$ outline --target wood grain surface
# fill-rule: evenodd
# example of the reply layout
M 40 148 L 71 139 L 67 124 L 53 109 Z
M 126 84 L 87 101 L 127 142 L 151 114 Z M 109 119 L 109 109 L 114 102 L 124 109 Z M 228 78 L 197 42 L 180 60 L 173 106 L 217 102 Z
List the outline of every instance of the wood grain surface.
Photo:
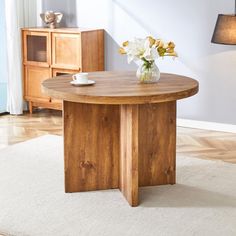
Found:
M 65 171 L 65 192 L 72 192 L 118 188 L 119 152 L 119 129 L 120 127 L 119 106 L 96 105 L 75 103 L 64 101 L 64 149 Z
M 138 206 L 138 189 L 139 185 L 138 181 L 139 169 L 138 171 L 139 159 L 138 161 L 139 153 L 139 105 L 122 105 L 120 111 L 120 157 L 119 187 L 121 191 L 131 206 Z
M 127 72 L 95 72 L 89 73 L 89 79 L 96 81 L 96 84 L 92 86 L 80 87 L 75 87 L 70 84 L 71 77 L 66 77 L 58 79 L 53 78 L 45 81 L 42 84 L 42 89 L 46 95 L 68 101 L 75 102 L 97 104 L 138 104 L 155 103 L 171 101 L 186 98 L 192 96 L 198 92 L 198 82 L 190 78 L 178 75 L 168 74 L 162 74 L 159 82 L 154 84 L 139 84 L 134 72 Z
M 150 186 L 171 184 L 175 184 L 176 156 L 176 100 L 171 102 L 153 104 L 139 105 L 139 126 L 138 130 L 139 148 L 139 186 Z

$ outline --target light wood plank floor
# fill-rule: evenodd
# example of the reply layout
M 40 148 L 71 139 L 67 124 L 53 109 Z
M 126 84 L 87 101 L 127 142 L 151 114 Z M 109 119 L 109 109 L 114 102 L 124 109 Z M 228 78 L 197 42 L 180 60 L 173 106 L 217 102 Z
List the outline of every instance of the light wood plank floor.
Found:
M 178 127 L 177 138 L 177 153 L 190 157 L 214 160 L 223 160 L 223 161 L 236 164 L 236 134 L 201 130 Z M 47 134 L 62 135 L 62 118 L 61 112 L 50 110 L 38 110 L 33 115 L 25 114 L 22 116 L 14 116 L 6 115 L 0 116 L 0 149 L 24 141 Z

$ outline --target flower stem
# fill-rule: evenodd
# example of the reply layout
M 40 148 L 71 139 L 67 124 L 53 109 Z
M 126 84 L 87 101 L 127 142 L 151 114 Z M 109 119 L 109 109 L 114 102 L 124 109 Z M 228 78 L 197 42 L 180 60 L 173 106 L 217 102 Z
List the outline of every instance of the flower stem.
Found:
M 148 70 L 151 68 L 154 62 L 154 60 L 150 61 L 149 61 L 144 58 L 142 58 L 142 60 L 144 63 L 143 62 L 143 67 Z

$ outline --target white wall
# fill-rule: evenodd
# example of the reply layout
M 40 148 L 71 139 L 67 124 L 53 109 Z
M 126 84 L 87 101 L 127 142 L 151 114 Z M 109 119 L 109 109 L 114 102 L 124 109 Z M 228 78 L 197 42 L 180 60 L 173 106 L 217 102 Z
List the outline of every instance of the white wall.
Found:
M 220 13 L 232 13 L 234 9 L 234 0 L 180 0 L 176 1 L 172 0 L 110 0 L 88 1 L 77 0 L 77 25 L 84 27 L 98 27 L 106 29 L 107 33 L 106 40 L 106 69 L 111 70 L 117 70 L 136 69 L 136 65 L 127 65 L 126 56 L 120 56 L 117 52 L 119 45 L 122 41 L 136 37 L 143 37 L 150 35 L 168 40 L 173 40 L 176 44 L 179 55 L 178 59 L 174 61 L 171 59 L 159 60 L 158 64 L 162 72 L 168 72 L 181 74 L 196 78 L 200 83 L 200 92 L 197 96 L 179 102 L 178 111 L 178 117 L 181 118 L 232 124 L 236 124 L 236 46 L 227 46 L 215 45 L 210 43 L 217 16 Z M 47 0 L 53 2 L 56 4 L 57 0 Z

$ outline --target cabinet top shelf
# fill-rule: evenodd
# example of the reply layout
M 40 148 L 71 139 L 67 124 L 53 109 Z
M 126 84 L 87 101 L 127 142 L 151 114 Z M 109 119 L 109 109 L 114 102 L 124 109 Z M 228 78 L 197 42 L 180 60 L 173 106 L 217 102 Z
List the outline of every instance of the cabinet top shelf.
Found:
M 57 28 L 53 29 L 45 27 L 30 27 L 28 28 L 23 28 L 20 30 L 25 31 L 29 31 L 46 32 L 52 32 L 69 33 L 77 33 L 93 31 L 104 30 L 102 29 L 98 29 L 84 28 L 80 27 L 76 28 Z

